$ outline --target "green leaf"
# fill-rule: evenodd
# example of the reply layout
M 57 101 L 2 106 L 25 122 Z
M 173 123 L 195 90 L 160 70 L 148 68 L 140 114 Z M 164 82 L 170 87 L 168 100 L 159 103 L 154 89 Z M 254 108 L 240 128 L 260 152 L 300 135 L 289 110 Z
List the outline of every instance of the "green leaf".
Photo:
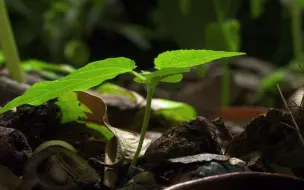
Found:
M 124 88 L 114 84 L 110 83 L 106 83 L 102 84 L 97 88 L 95 90 L 100 93 L 107 94 L 119 94 L 129 97 L 136 102 L 136 100 L 137 100 L 135 96 L 132 92 L 133 91 L 130 91 Z
M 107 141 L 111 139 L 114 135 L 106 126 L 103 126 L 91 123 L 86 123 L 86 126 L 91 129 L 98 131 L 103 137 L 104 138 L 99 137 L 100 139 L 104 139 L 103 138 Z
M 157 58 L 156 58 L 154 62 L 157 69 L 170 68 L 188 68 L 194 66 L 200 65 L 217 59 L 235 56 L 242 55 L 246 54 L 245 53 L 239 52 L 227 52 L 223 51 L 203 50 L 177 50 L 173 51 L 169 51 L 159 54 Z
M 168 120 L 180 122 L 187 121 L 192 119 L 197 116 L 197 114 L 194 108 L 191 106 L 187 104 L 181 102 L 177 102 L 163 99 L 153 99 L 152 102 L 152 109 L 155 113 L 157 115 L 161 115 L 167 119 Z
M 61 117 L 61 122 L 63 123 L 67 123 L 73 121 L 81 120 L 82 119 L 86 119 L 87 117 L 85 112 L 91 112 L 89 108 L 88 108 L 79 101 L 75 92 L 68 92 L 66 93 L 65 93 L 61 96 L 58 97 L 58 101 L 56 103 L 61 109 L 62 116 Z
M 100 61 L 93 62 L 77 70 L 71 74 L 61 79 L 54 81 L 46 81 L 37 83 L 27 90 L 23 95 L 16 98 L 10 102 L 0 109 L 0 114 L 18 106 L 25 104 L 35 105 L 39 105 L 49 100 L 57 97 L 67 92 L 74 91 L 84 91 L 101 83 L 106 80 L 111 79 L 117 76 L 117 75 L 132 71 L 135 67 L 135 62 L 127 58 L 119 57 L 121 58 L 111 58 Z

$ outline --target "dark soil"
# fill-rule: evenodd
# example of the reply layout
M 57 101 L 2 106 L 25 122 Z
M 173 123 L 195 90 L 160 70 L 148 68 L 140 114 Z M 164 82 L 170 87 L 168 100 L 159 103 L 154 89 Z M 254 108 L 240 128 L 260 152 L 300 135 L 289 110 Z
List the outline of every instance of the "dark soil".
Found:
M 136 189 L 159 189 L 191 180 L 210 178 L 179 187 L 185 189 L 192 187 L 197 190 L 198 187 L 213 188 L 235 187 L 245 189 L 243 180 L 248 181 L 267 182 L 271 185 L 278 184 L 285 182 L 290 186 L 303 185 L 304 151 L 298 135 L 298 131 L 294 129 L 290 114 L 278 109 L 270 109 L 266 115 L 260 115 L 249 122 L 242 133 L 232 136 L 230 128 L 226 127 L 225 122 L 220 118 L 210 121 L 203 117 L 198 117 L 190 121 L 181 123 L 179 127 L 168 129 L 149 146 L 144 156 L 140 158 L 137 168 L 125 175 L 130 162 L 119 162 L 115 165 L 106 167 L 121 168 L 120 182 L 116 189 L 127 189 L 131 188 L 130 184 L 125 184 L 130 180 L 136 183 Z M 18 107 L 16 111 L 10 111 L 0 115 L 0 164 L 6 167 L 16 175 L 25 177 L 24 181 L 29 180 L 32 187 L 44 190 L 46 186 L 41 184 L 36 178 L 24 176 L 24 172 L 31 170 L 39 170 L 48 185 L 57 186 L 75 189 L 109 189 L 103 184 L 104 172 L 104 163 L 105 143 L 100 141 L 93 141 L 89 139 L 98 135 L 96 131 L 89 129 L 82 124 L 73 122 L 66 124 L 60 124 L 61 112 L 54 102 L 50 101 L 37 107 L 26 105 Z M 110 123 L 115 123 L 123 128 L 123 120 L 130 124 L 136 120 L 134 115 L 140 113 L 141 107 L 122 101 L 115 101 L 114 97 L 108 102 Z M 32 151 L 44 142 L 49 140 L 62 140 L 71 144 L 77 149 L 77 154 L 71 152 L 62 146 L 58 149 L 47 149 L 53 151 L 42 151 L 32 155 Z M 301 130 L 304 130 L 304 118 L 302 110 L 293 113 Z M 261 175 L 248 175 L 248 172 L 256 172 L 279 173 L 283 175 L 277 176 L 273 174 Z M 238 171 L 238 176 L 226 178 L 227 173 L 234 173 Z M 67 175 L 60 169 L 63 165 L 71 173 Z M 120 115 L 127 113 L 127 118 L 117 121 Z M 43 158 L 38 165 L 33 163 L 38 158 Z M 221 187 L 214 185 L 223 183 Z M 81 185 L 89 183 L 89 187 Z M 290 174 L 293 178 L 289 178 Z

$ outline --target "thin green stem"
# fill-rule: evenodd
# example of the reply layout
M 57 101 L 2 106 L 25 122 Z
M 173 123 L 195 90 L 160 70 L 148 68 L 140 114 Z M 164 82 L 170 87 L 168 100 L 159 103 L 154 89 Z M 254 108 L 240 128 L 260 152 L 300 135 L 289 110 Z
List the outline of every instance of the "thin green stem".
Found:
M 292 0 L 292 7 L 290 11 L 291 15 L 291 22 L 292 34 L 293 42 L 294 58 L 297 60 L 299 60 L 301 56 L 303 48 L 302 43 L 303 43 L 301 26 L 302 22 L 302 18 L 301 6 L 298 5 L 296 1 L 297 0 Z
M 228 29 L 225 25 L 224 21 L 225 17 L 223 10 L 220 6 L 220 4 L 219 0 L 213 0 L 218 22 L 220 24 L 222 33 L 224 37 L 226 45 L 229 51 L 234 51 L 235 48 L 234 47 L 230 33 Z M 225 107 L 229 106 L 230 94 L 230 73 L 229 69 L 227 61 L 223 62 L 223 66 L 224 74 L 222 78 L 222 106 Z
M 261 14 L 262 10 L 263 3 L 262 0 L 250 0 L 250 6 L 251 14 L 251 18 L 256 19 Z
M 229 69 L 230 69 L 228 65 L 228 61 L 224 60 L 222 64 L 222 67 L 224 71 L 224 73 L 222 77 L 222 107 L 229 107 L 230 103 L 230 74 L 231 74 Z
M 132 166 L 136 166 L 137 161 L 142 148 L 146 132 L 147 132 L 149 122 L 150 118 L 151 106 L 152 98 L 156 85 L 152 83 L 153 84 L 148 84 L 148 88 L 146 100 L 145 113 L 143 122 L 141 130 L 140 138 L 138 146 L 135 154 L 132 160 L 131 165 Z
M 20 60 L 18 52 L 13 34 L 11 27 L 11 26 L 6 8 L 4 0 L 0 0 L 0 22 L 2 26 L 1 25 L 0 34 L 0 41 L 1 47 L 3 51 L 8 69 L 12 79 L 22 83 L 24 82 L 24 78 L 22 70 L 20 64 Z
M 146 81 L 146 77 L 145 77 L 142 75 L 134 71 L 129 72 L 143 81 Z

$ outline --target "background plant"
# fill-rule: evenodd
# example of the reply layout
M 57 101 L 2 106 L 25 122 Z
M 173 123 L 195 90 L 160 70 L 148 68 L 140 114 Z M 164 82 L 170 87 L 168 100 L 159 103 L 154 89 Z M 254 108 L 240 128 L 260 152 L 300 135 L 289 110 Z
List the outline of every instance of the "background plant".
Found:
M 23 73 L 20 66 L 20 60 L 17 47 L 16 46 L 15 41 L 11 27 L 10 22 L 6 8 L 6 6 L 4 0 L 0 0 L 0 22 L 2 26 L 2 28 L 0 31 L 0 47 L 2 48 L 6 58 L 7 64 L 7 66 L 13 79 L 19 82 L 23 82 L 24 78 Z

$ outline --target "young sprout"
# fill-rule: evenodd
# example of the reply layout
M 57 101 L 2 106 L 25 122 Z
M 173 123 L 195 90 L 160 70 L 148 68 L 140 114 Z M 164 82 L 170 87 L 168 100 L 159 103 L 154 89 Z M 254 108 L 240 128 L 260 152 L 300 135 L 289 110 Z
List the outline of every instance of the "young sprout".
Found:
M 237 52 L 230 52 L 206 50 L 177 50 L 175 51 L 168 51 L 160 54 L 154 59 L 155 68 L 155 72 L 146 72 L 138 73 L 133 70 L 136 68 L 135 62 L 127 58 L 122 57 L 114 58 L 110 58 L 103 60 L 90 63 L 83 67 L 60 79 L 53 81 L 45 81 L 37 83 L 27 90 L 23 95 L 16 98 L 0 109 L 0 114 L 14 108 L 24 104 L 39 105 L 47 101 L 60 96 L 65 93 L 75 91 L 84 91 L 100 84 L 105 81 L 124 73 L 132 73 L 135 77 L 134 81 L 140 83 L 147 85 L 147 92 L 145 113 L 141 131 L 139 143 L 135 154 L 131 163 L 131 165 L 135 166 L 142 148 L 145 135 L 147 131 L 150 118 L 151 104 L 153 93 L 160 82 L 175 83 L 180 82 L 183 76 L 182 73 L 190 71 L 190 67 L 201 65 L 221 58 L 243 55 L 245 53 Z

